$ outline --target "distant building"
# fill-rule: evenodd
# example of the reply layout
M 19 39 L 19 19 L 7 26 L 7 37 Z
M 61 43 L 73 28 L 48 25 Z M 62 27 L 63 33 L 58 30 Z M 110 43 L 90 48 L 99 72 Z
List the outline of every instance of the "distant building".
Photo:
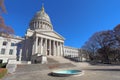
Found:
M 3 34 L 0 36 L 0 60 L 4 63 L 8 62 L 8 61 L 12 62 L 11 61 L 14 63 L 16 63 L 17 59 L 19 62 L 19 60 L 21 56 L 18 55 L 20 55 L 22 51 L 22 46 L 21 48 L 22 43 L 20 42 L 24 39 L 23 38 L 16 36 L 9 36 L 9 37 Z

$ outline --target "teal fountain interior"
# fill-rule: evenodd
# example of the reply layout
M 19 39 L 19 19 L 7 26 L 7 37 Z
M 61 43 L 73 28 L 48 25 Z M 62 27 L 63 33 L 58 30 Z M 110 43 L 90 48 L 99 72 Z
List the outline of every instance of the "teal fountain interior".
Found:
M 79 76 L 83 74 L 83 71 L 79 70 L 56 70 L 52 72 L 51 75 L 60 77 L 64 77 L 69 76 L 78 75 Z

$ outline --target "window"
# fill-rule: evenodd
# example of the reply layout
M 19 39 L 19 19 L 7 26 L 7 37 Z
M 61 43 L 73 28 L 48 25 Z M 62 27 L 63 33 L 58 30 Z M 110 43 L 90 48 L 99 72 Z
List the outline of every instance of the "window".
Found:
M 11 43 L 11 46 L 15 46 L 15 44 L 13 43 Z
M 1 49 L 1 54 L 5 54 L 5 49 Z
M 10 49 L 9 54 L 10 55 L 14 54 L 13 53 L 13 49 Z
M 4 61 L 0 59 L 0 64 Z
M 3 43 L 3 46 L 6 46 L 7 44 L 7 42 L 5 40 Z

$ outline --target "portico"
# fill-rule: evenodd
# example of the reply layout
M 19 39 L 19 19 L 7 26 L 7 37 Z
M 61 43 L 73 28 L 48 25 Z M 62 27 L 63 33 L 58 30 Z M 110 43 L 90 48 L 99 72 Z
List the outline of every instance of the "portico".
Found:
M 34 43 L 32 50 L 32 55 L 37 54 L 37 53 L 41 55 L 52 56 L 63 56 L 63 41 L 48 38 L 36 36 L 36 37 L 33 43 Z

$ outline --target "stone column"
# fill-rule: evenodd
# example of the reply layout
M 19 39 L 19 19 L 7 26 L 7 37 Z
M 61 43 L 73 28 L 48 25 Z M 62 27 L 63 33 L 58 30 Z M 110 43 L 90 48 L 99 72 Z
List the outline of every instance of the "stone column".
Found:
M 34 30 L 35 28 L 35 22 L 33 22 Z
M 35 55 L 38 51 L 38 37 L 36 35 L 35 44 Z
M 54 57 L 56 53 L 55 50 L 55 41 L 53 41 L 53 55 Z
M 36 30 L 36 22 L 34 22 L 35 28 Z
M 64 55 L 63 43 L 61 43 L 61 56 L 65 56 Z
M 49 40 L 49 55 L 51 55 L 51 40 Z
M 20 52 L 19 57 L 19 61 L 21 61 L 22 55 L 22 49 L 20 49 L 20 50 L 19 54 Z
M 61 51 L 62 47 L 61 43 L 60 41 L 60 46 L 59 50 L 60 52 L 60 56 L 62 56 L 62 49 Z
M 45 53 L 43 54 L 47 55 L 47 39 L 45 39 Z
M 38 28 L 37 24 L 37 20 L 36 23 L 36 30 Z
M 32 51 L 32 55 L 36 54 L 35 53 L 35 47 L 34 49 L 35 42 L 33 42 Z
M 63 46 L 62 48 L 62 43 L 60 43 L 60 46 L 61 50 L 60 48 L 61 56 L 63 56 L 63 48 L 62 50 Z
M 60 41 L 58 44 L 58 45 L 59 57 L 61 54 L 60 45 Z
M 58 56 L 60 56 L 60 42 L 58 42 Z
M 57 56 L 57 41 L 55 41 L 55 56 Z
M 39 28 L 39 21 L 37 21 L 37 28 Z
M 40 38 L 38 38 L 38 52 L 40 55 Z
M 41 28 L 41 25 L 39 20 L 39 28 Z
M 58 42 L 56 40 L 56 56 L 58 56 Z
M 5 51 L 5 55 L 9 55 L 9 51 L 11 44 L 12 43 L 8 42 L 7 43 Z M 15 49 L 13 49 L 13 55 L 17 55 L 14 53 L 14 50 L 17 50 Z M 15 46 L 14 45 L 14 47 L 15 47 Z
M 43 38 L 41 38 L 40 41 L 40 54 L 43 54 L 42 43 L 43 45 Z
M 37 22 L 35 22 L 35 27 L 37 30 Z

